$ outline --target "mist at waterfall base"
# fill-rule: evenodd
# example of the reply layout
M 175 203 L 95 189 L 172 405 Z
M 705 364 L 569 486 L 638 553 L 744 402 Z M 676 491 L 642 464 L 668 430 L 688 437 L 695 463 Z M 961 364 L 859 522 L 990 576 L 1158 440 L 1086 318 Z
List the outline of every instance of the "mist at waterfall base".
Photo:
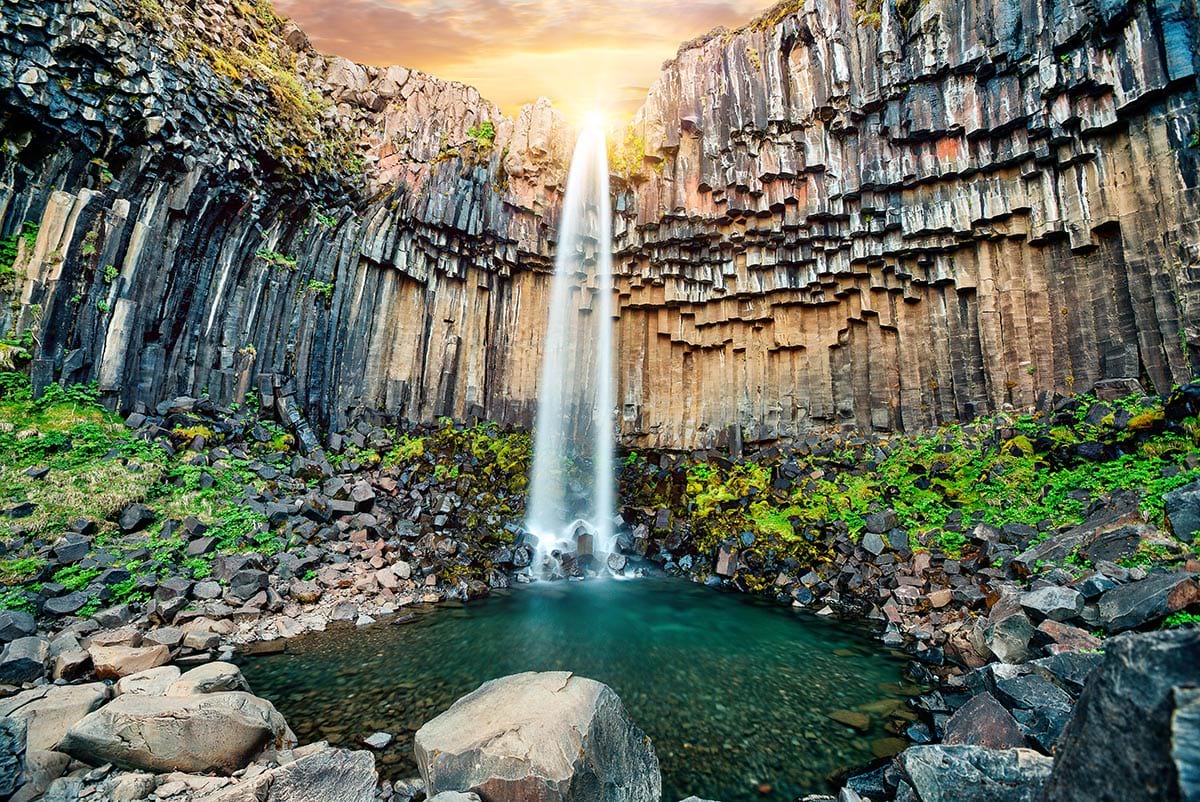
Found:
M 525 527 L 535 539 L 534 574 L 556 564 L 553 554 L 577 554 L 581 560 L 593 554 L 602 569 L 604 557 L 614 551 L 614 501 L 613 420 L 614 396 L 612 294 L 612 226 L 605 133 L 601 124 L 586 125 L 575 146 L 559 223 L 556 258 L 538 394 L 533 462 Z

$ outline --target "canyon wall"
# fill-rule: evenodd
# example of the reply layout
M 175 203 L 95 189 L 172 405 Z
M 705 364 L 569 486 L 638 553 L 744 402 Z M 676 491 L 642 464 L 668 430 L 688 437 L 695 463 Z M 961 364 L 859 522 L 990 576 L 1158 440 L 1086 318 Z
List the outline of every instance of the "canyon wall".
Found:
M 0 8 L 0 233 L 8 237 L 37 224 L 36 237 L 16 237 L 18 252 L 3 282 L 10 301 L 0 313 L 5 331 L 32 332 L 35 384 L 93 380 L 123 410 L 185 394 L 238 403 L 281 384 L 319 424 L 340 427 L 356 409 L 380 410 L 409 420 L 474 417 L 521 423 L 531 420 L 548 291 L 548 251 L 572 135 L 546 101 L 530 106 L 510 121 L 471 88 L 400 68 L 371 68 L 314 53 L 300 30 L 275 16 L 267 0 L 158 3 L 154 0 L 14 0 Z
M 689 43 L 668 63 L 633 126 L 615 143 L 620 421 L 628 445 L 684 448 L 792 437 L 830 428 L 912 429 L 1130 377 L 1158 391 L 1190 376 L 1200 362 L 1200 263 L 1196 184 L 1200 139 L 1195 2 L 985 0 L 884 3 L 875 9 L 846 2 L 783 4 L 744 28 Z M 532 420 L 558 205 L 573 133 L 544 101 L 507 120 L 472 89 L 405 69 L 365 67 L 315 53 L 296 26 L 276 18 L 265 0 L 9 0 L 0 10 L 0 235 L 15 253 L 8 267 L 0 246 L 0 325 L 30 336 L 36 383 L 94 380 L 123 410 L 183 393 L 242 403 L 254 387 L 290 393 L 317 423 L 336 428 L 361 408 L 412 420 L 485 418 L 524 426 Z
M 1197 27 L 1194 3 L 1055 0 L 885 0 L 874 12 L 852 2 L 787 2 L 741 32 L 720 32 L 684 46 L 652 88 L 628 145 L 645 151 L 652 167 L 632 175 L 619 242 L 624 427 L 629 435 L 648 441 L 696 442 L 739 431 L 745 439 L 768 440 L 828 427 L 913 429 L 1010 406 L 1031 407 L 1045 394 L 1085 391 L 1106 380 L 1135 379 L 1160 392 L 1194 374 L 1200 354 L 1200 263 L 1196 184 L 1200 157 L 1200 105 L 1196 91 Z

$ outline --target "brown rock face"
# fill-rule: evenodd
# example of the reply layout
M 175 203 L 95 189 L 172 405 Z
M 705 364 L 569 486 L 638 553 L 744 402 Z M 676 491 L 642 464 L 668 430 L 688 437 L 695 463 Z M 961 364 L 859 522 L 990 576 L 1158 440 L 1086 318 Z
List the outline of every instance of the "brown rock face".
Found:
M 737 427 L 746 439 L 770 439 L 830 425 L 880 429 L 915 428 L 1010 405 L 1031 406 L 1043 393 L 1077 391 L 1108 379 L 1145 376 L 1160 392 L 1193 371 L 1200 341 L 1200 285 L 1197 281 L 1195 184 L 1200 153 L 1181 132 L 1197 130 L 1194 50 L 1181 23 L 1157 16 L 1144 3 L 1081 3 L 1050 14 L 1023 0 L 924 1 L 907 21 L 885 0 L 879 25 L 855 21 L 852 2 L 784 3 L 747 29 L 685 46 L 655 84 L 636 124 L 649 164 L 623 199 L 625 228 L 619 235 L 625 432 L 635 441 L 695 444 Z
M 1200 268 L 1195 190 L 1200 162 L 1194 5 L 1162 13 L 1141 2 L 1087 0 L 1059 9 L 1020 0 L 924 0 L 906 20 L 885 0 L 878 23 L 857 20 L 850 1 L 784 3 L 740 32 L 722 32 L 684 47 L 652 88 L 631 136 L 617 144 L 618 331 L 621 429 L 629 445 L 686 447 L 776 439 L 828 428 L 915 428 L 1131 377 L 1161 391 L 1192 373 L 1200 355 Z M 340 426 L 354 409 L 374 409 L 416 422 L 446 415 L 528 425 L 534 408 L 560 191 L 574 133 L 544 101 L 507 120 L 473 89 L 398 67 L 368 67 L 315 53 L 295 27 L 218 0 L 197 8 L 166 0 L 159 20 L 123 0 L 13 0 L 0 7 L 0 238 L 39 226 L 18 244 L 13 273 L 0 289 L 0 326 L 36 334 L 35 382 L 94 380 L 124 408 L 206 390 L 219 403 L 282 387 L 319 424 Z

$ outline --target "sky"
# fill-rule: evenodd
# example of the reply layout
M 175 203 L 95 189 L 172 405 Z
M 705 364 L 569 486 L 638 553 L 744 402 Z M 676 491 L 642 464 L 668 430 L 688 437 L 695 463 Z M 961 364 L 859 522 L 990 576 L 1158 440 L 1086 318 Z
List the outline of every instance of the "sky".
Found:
M 299 23 L 319 50 L 371 65 L 401 65 L 474 86 L 510 115 L 539 96 L 550 97 L 555 106 L 577 122 L 594 110 L 618 121 L 628 119 L 639 106 L 664 61 L 674 56 L 680 44 L 721 25 L 739 28 L 776 0 L 624 0 L 615 3 L 590 0 L 275 0 L 279 10 Z

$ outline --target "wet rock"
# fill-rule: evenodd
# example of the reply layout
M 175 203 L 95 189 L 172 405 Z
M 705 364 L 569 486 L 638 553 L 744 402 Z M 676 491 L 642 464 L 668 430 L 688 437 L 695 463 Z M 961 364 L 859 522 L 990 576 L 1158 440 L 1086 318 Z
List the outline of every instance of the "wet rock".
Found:
M 1185 573 L 1155 573 L 1140 581 L 1130 582 L 1103 593 L 1098 603 L 1098 612 L 1101 622 L 1109 632 L 1120 632 L 1145 626 L 1156 622 L 1173 613 L 1200 602 L 1200 585 L 1194 575 Z
M 486 797 L 572 802 L 608 801 L 615 802 L 657 802 L 661 785 L 657 758 L 648 739 L 628 717 L 617 695 L 603 684 L 565 672 L 527 673 L 489 681 L 418 730 L 415 740 L 416 759 L 430 796 L 445 790 L 476 791 Z
M 99 765 L 108 762 L 130 769 L 163 772 L 173 771 L 230 773 L 243 767 L 266 746 L 288 746 L 295 742 L 282 717 L 269 702 L 243 692 L 225 692 L 187 697 L 122 695 L 72 726 L 57 749 L 91 765 Z
M 1107 640 L 1102 664 L 1092 675 L 1075 707 L 1074 715 L 1059 741 L 1054 772 L 1046 788 L 1046 802 L 1126 802 L 1133 799 L 1186 800 L 1180 785 L 1180 777 L 1171 758 L 1172 719 L 1179 701 L 1174 688 L 1195 686 L 1200 660 L 1200 629 L 1120 635 Z
M 1052 759 L 1027 749 L 1011 749 L 995 750 L 977 746 L 916 746 L 908 749 L 899 756 L 898 764 L 905 779 L 914 791 L 919 802 L 1037 802 L 1041 799 L 1042 789 L 1051 771 Z
M 377 732 L 363 739 L 364 744 L 374 749 L 384 749 L 392 743 L 393 737 L 390 733 L 382 732 Z
M 32 682 L 43 677 L 49 657 L 49 643 L 42 637 L 28 636 L 15 639 L 6 645 L 0 655 L 0 682 L 11 683 Z
M 944 743 L 948 745 L 972 745 L 995 749 L 1026 747 L 1026 740 L 1015 719 L 990 693 L 985 691 L 976 695 L 954 713 L 945 724 Z
M 331 802 L 372 802 L 375 798 L 377 778 L 373 757 L 368 751 L 351 751 L 326 747 L 304 755 L 293 761 L 261 773 L 213 796 L 209 802 Z
M 870 717 L 866 714 L 861 712 L 848 710 L 835 710 L 827 714 L 829 718 L 839 723 L 852 728 L 861 732 L 865 732 L 869 731 L 871 724 Z

